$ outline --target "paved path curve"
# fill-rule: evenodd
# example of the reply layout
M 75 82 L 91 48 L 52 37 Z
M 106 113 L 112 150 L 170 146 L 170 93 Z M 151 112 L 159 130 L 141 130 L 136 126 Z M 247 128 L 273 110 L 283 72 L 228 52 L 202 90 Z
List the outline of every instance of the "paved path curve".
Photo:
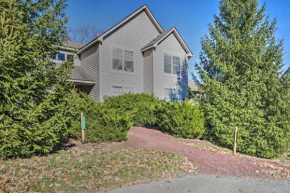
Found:
M 230 178 L 218 178 L 214 176 L 204 175 L 195 175 L 193 176 L 188 176 L 188 177 L 172 179 L 170 182 L 164 181 L 166 180 L 151 182 L 151 183 L 122 188 L 111 191 L 111 193 L 290 193 L 290 184 L 285 181 L 276 181 L 268 180 L 252 179 Z
M 183 155 L 193 162 L 198 164 L 199 168 L 198 173 L 205 174 L 209 174 L 221 176 L 251 177 L 271 177 L 271 175 L 275 175 L 275 172 L 279 171 L 290 172 L 290 166 L 288 165 L 273 162 L 271 160 L 240 156 L 236 156 L 229 153 L 222 153 L 206 150 L 201 149 L 184 144 L 185 143 L 192 143 L 203 142 L 199 140 L 184 139 L 176 138 L 169 135 L 163 133 L 158 130 L 139 127 L 132 127 L 128 134 L 128 141 L 122 142 L 123 147 L 143 148 L 147 148 L 168 151 L 175 152 Z M 290 174 L 285 173 L 284 175 L 282 172 L 280 176 L 285 175 L 284 177 Z

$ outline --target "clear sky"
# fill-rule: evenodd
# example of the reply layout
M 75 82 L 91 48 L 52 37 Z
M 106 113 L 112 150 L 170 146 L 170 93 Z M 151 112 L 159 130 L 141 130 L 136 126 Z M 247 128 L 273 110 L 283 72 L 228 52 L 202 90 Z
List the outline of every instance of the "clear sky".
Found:
M 201 48 L 199 39 L 208 33 L 208 24 L 213 21 L 213 14 L 218 13 L 219 0 L 68 0 L 68 5 L 67 13 L 69 17 L 68 26 L 75 27 L 82 25 L 91 25 L 98 29 L 106 30 L 113 26 L 138 8 L 145 4 L 147 5 L 165 31 L 166 30 L 174 26 L 176 27 L 183 38 L 190 48 L 194 55 L 190 60 L 189 64 L 190 68 L 190 72 L 195 72 L 194 64 L 199 61 L 199 53 Z M 260 0 L 260 3 L 267 2 L 267 12 L 271 18 L 277 17 L 278 21 L 277 26 L 276 37 L 284 39 L 284 57 L 285 67 L 289 67 L 290 65 L 290 0 Z

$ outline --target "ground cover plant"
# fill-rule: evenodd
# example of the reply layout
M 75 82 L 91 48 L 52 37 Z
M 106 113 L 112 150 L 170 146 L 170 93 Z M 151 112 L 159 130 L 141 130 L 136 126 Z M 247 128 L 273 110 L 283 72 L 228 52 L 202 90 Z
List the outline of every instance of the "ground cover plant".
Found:
M 69 192 L 81 192 L 102 191 L 127 185 L 148 182 L 155 179 L 176 177 L 183 174 L 194 170 L 194 165 L 188 161 L 185 157 L 172 153 L 153 150 L 116 148 L 107 144 L 95 144 L 93 145 L 87 144 L 58 152 L 47 156 L 41 157 L 36 156 L 29 159 L 12 159 L 4 161 L 0 161 L 0 191 L 7 192 L 56 192 L 60 191 Z
M 237 151 L 250 155 L 267 158 L 277 157 L 284 153 L 288 150 L 290 142 L 290 126 L 289 122 L 290 118 L 289 81 L 289 70 L 283 72 L 283 40 L 280 40 L 275 37 L 276 25 L 276 19 L 271 22 L 266 14 L 266 5 L 259 6 L 258 0 L 233 1 L 221 0 L 219 8 L 219 14 L 214 16 L 214 22 L 209 25 L 209 35 L 204 37 L 201 41 L 202 49 L 200 56 L 200 63 L 196 65 L 203 87 L 200 87 L 200 91 L 203 97 L 199 102 L 204 113 L 206 121 L 206 138 L 220 145 L 231 148 L 233 143 L 233 133 L 236 126 L 239 130 Z

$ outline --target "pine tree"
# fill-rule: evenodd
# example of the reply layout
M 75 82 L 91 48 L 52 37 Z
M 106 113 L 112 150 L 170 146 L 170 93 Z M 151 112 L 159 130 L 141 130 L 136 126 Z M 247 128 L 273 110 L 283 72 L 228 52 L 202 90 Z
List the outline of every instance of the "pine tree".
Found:
M 270 21 L 269 16 L 265 14 L 266 5 L 259 6 L 258 0 L 221 0 L 219 7 L 219 15 L 214 15 L 214 23 L 209 25 L 209 35 L 207 35 L 201 40 L 202 48 L 200 55 L 200 63 L 196 65 L 201 80 L 207 87 L 200 88 L 200 92 L 205 96 L 201 101 L 201 106 L 204 110 L 207 126 L 207 138 L 221 145 L 228 147 L 232 147 L 233 139 L 233 133 L 235 126 L 239 128 L 237 151 L 256 156 L 268 158 L 278 156 L 286 151 L 289 146 L 290 109 L 288 90 L 289 86 L 282 75 L 283 71 L 283 40 L 279 40 L 275 38 L 276 24 L 276 19 Z
M 54 63 L 51 61 L 50 56 L 56 54 L 56 50 L 55 45 L 62 45 L 67 38 L 65 26 L 67 19 L 64 13 L 66 5 L 64 0 L 43 0 L 39 1 L 29 0 L 24 1 L 20 0 L 0 0 L 0 157 L 14 157 L 18 156 L 25 157 L 37 154 L 48 153 L 59 142 L 62 137 L 66 135 L 70 126 L 72 113 L 70 86 L 66 81 L 68 72 L 71 64 L 67 62 L 61 67 L 56 69 Z

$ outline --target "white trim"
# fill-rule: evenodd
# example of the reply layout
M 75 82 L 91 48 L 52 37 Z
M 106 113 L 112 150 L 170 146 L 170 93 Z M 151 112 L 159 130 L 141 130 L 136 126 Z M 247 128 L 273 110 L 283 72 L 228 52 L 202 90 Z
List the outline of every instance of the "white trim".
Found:
M 120 26 L 124 23 L 132 18 L 140 12 L 144 10 L 146 12 L 150 19 L 153 23 L 159 32 L 160 33 L 164 32 L 163 31 L 162 27 L 161 27 L 148 8 L 147 5 L 145 5 L 139 8 L 139 9 L 135 11 L 120 22 L 114 26 L 104 33 L 102 34 L 94 40 L 82 47 L 77 53 L 78 54 L 80 54 L 89 47 L 98 42 L 102 42 L 103 41 L 103 37 L 105 36 Z
M 90 81 L 81 80 L 73 79 L 69 79 L 66 81 L 77 83 L 82 83 L 90 85 L 92 84 L 96 84 L 96 82 Z
M 167 37 L 168 37 L 168 34 L 173 33 L 175 34 L 175 36 L 183 48 L 186 52 L 187 53 L 187 57 L 192 57 L 193 55 L 192 53 L 186 44 L 183 40 L 178 32 L 175 27 L 171 30 L 165 35 L 160 39 L 153 45 L 148 48 L 143 49 L 146 50 L 152 47 L 155 47 L 156 48 L 159 43 Z
M 155 48 L 157 47 L 154 45 L 151 46 L 141 50 L 143 52 L 144 52 L 150 49 Z
M 136 70 L 135 66 L 136 68 L 136 51 L 135 49 L 124 46 L 122 46 L 114 44 L 110 44 L 110 70 L 112 73 L 116 73 L 130 75 L 135 75 Z M 121 49 L 122 51 L 122 59 L 123 61 L 122 66 L 122 70 L 117 70 L 113 69 L 113 48 Z M 130 72 L 124 71 L 125 60 L 124 53 L 125 49 L 127 51 L 132 51 L 133 53 L 133 62 L 134 66 L 133 68 L 133 72 Z
M 110 91 L 110 96 L 116 96 L 114 95 L 113 94 L 113 87 L 122 87 L 123 93 L 124 94 L 125 94 L 124 91 L 124 87 L 131 88 L 133 89 L 133 93 L 135 93 L 135 87 L 131 85 L 127 84 L 117 83 L 111 83 L 110 85 L 110 89 L 111 93 Z
M 101 59 L 102 52 L 101 54 L 102 50 L 102 44 L 100 44 L 98 48 L 99 54 L 99 101 L 102 102 L 103 102 L 104 98 L 103 100 L 102 94 L 101 77 L 102 74 L 101 69 L 101 65 L 102 57 Z
M 57 48 L 69 51 L 77 51 L 78 49 L 77 48 L 73 48 L 62 46 L 57 46 L 55 44 L 55 47 L 57 47 Z

